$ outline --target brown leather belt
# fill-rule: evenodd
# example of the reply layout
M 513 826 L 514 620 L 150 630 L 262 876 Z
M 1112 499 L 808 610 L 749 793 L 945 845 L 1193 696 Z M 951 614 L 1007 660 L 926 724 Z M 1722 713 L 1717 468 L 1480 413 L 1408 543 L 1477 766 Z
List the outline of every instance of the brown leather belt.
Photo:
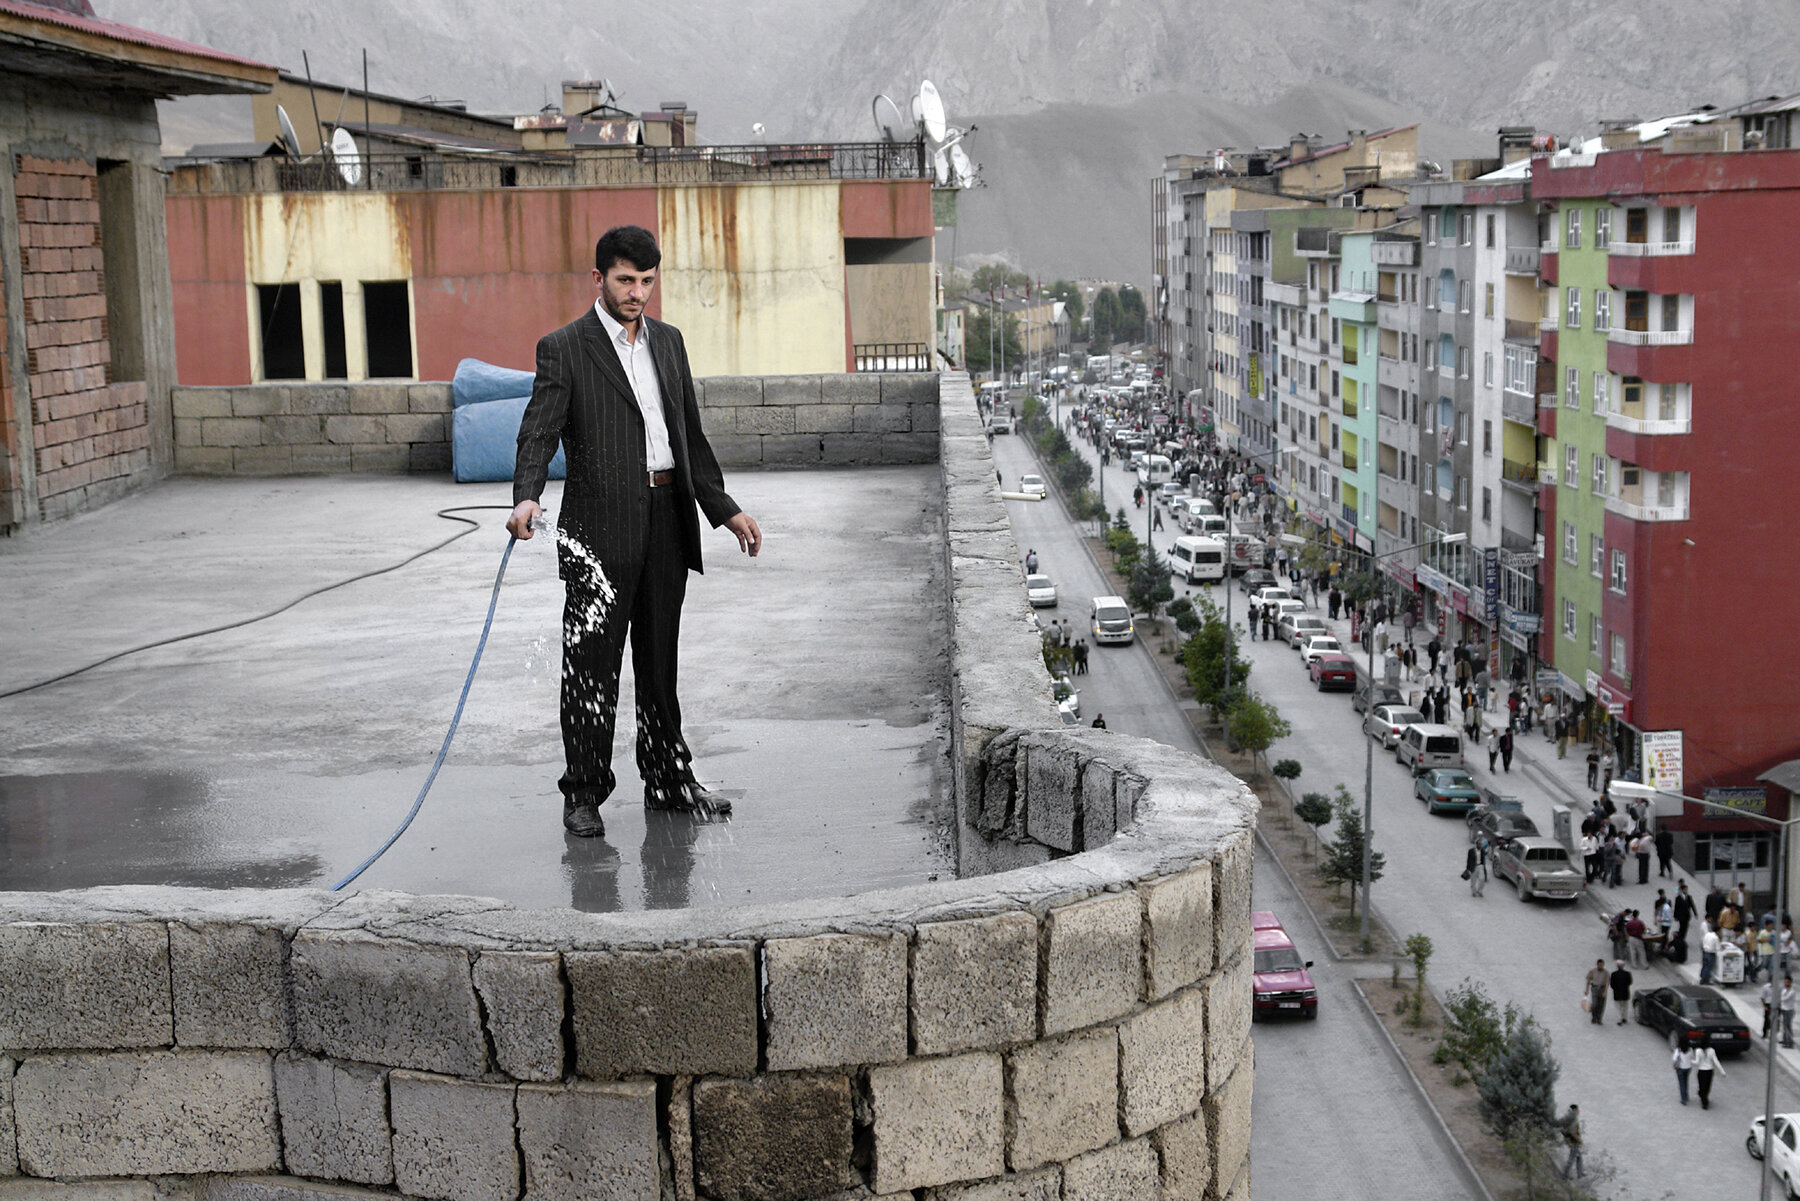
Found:
M 663 470 L 649 473 L 647 478 L 648 486 L 652 488 L 669 486 L 674 482 L 674 474 L 672 470 Z

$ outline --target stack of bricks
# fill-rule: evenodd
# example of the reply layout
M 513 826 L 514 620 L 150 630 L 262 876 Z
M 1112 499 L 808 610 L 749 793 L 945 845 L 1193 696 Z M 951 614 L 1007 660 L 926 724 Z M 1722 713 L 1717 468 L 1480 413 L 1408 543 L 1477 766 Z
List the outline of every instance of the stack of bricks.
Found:
M 142 381 L 109 383 L 110 347 L 107 328 L 96 169 L 91 162 L 18 156 L 16 180 L 24 317 L 39 508 L 46 519 L 69 515 L 115 492 L 132 476 L 150 468 L 150 437 L 146 388 Z

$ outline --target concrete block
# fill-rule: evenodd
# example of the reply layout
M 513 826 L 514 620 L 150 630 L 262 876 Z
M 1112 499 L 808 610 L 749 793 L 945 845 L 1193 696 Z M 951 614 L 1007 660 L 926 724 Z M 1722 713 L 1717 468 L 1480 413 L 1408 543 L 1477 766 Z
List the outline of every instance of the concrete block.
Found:
M 1065 1160 L 1071 1156 L 1107 1145 L 1119 1136 L 1118 1056 L 1119 1038 L 1115 1029 L 1105 1028 L 1025 1046 L 1007 1056 L 1007 1160 L 1010 1169 L 1018 1172 Z
M 710 377 L 703 381 L 703 406 L 710 408 L 760 405 L 764 403 L 764 377 Z
M 1215 1086 L 1205 1103 L 1205 1116 L 1209 1129 L 1214 1155 L 1212 1196 L 1224 1196 L 1247 1163 L 1250 1152 L 1251 1118 L 1254 1078 L 1254 1065 L 1247 1051 L 1241 1058 L 1238 1067 L 1222 1085 Z
M 1205 1091 L 1206 1031 L 1204 1021 L 1204 997 L 1200 988 L 1185 989 L 1124 1021 L 1119 1027 L 1121 1097 L 1120 1116 L 1127 1133 L 1134 1136 L 1198 1110 Z
M 652 1080 L 602 1085 L 579 1083 L 566 1086 L 519 1085 L 517 1100 L 518 1141 L 525 1172 L 525 1201 L 659 1201 L 662 1180 L 657 1127 L 656 1085 Z
M 310 383 L 288 385 L 285 411 L 292 415 L 336 416 L 350 414 L 349 386 L 344 384 L 325 384 Z
M 298 1179 L 293 1176 L 269 1176 L 216 1178 L 205 1183 L 199 1201 L 373 1201 L 378 1198 L 392 1200 L 392 1192 L 373 1192 L 365 1189 Z
M 436 413 L 449 414 L 453 407 L 453 390 L 450 382 L 428 382 L 408 385 L 408 410 L 414 413 Z
M 918 925 L 912 965 L 912 1033 L 916 1055 L 933 1055 L 1004 1046 L 1029 1040 L 1036 1034 L 1038 928 L 1036 919 L 1028 913 L 1008 913 L 986 918 Z
M 17 1148 L 13 1098 L 13 1077 L 17 1064 L 12 1058 L 0 1056 L 0 1177 L 16 1176 L 18 1170 Z
M 302 931 L 293 940 L 290 957 L 296 1042 L 303 1049 L 343 1059 L 466 1076 L 479 1075 L 486 1067 L 485 1045 L 466 952 L 460 949 L 416 946 L 376 939 L 354 932 Z
M 1156 1152 L 1148 1140 L 1138 1139 L 1079 1156 L 1066 1163 L 1063 1170 L 1063 1201 L 1155 1201 L 1159 1182 L 1159 1170 Z
M 914 464 L 937 461 L 941 441 L 936 433 L 900 432 L 882 434 L 880 439 L 881 455 L 880 462 L 887 464 Z
M 115 1176 L 270 1171 L 280 1166 L 280 1152 L 271 1061 L 266 1053 L 157 1051 L 43 1056 L 25 1060 L 13 1081 L 19 1164 L 25 1174 L 37 1176 Z
M 756 1070 L 758 1053 L 756 976 L 752 947 L 737 946 L 645 952 L 569 953 L 566 959 L 573 1001 L 573 1025 L 579 1075 L 601 1079 L 645 1073 L 672 1075 L 749 1075 Z
M 719 463 L 728 466 L 754 466 L 762 463 L 762 437 L 753 435 L 738 436 L 734 433 L 715 437 L 709 435 L 708 440 Z
M 281 929 L 225 922 L 196 925 L 175 922 L 168 925 L 174 1009 L 174 1041 L 181 1046 L 286 1048 L 292 1039 L 284 976 L 285 942 Z
M 1078 786 L 1083 849 L 1094 849 L 1109 842 L 1117 831 L 1115 790 L 1116 770 L 1106 762 L 1094 758 L 1081 765 Z
M 1136 821 L 1140 801 L 1148 782 L 1144 778 L 1122 772 L 1115 775 L 1114 788 L 1116 812 L 1115 825 L 1117 829 L 1126 829 Z
M 452 446 L 447 442 L 422 442 L 409 444 L 407 460 L 407 471 L 414 473 L 438 473 L 449 472 L 453 466 Z
M 391 1135 L 387 1118 L 387 1072 L 376 1068 L 283 1053 L 274 1060 L 274 1074 L 286 1168 L 298 1175 L 371 1184 L 388 1184 L 394 1179 Z
M 233 468 L 233 455 L 230 448 L 199 447 L 191 448 L 176 447 L 176 466 L 178 471 L 198 475 L 230 475 Z
M 1209 1083 L 1225 1079 L 1235 1069 L 1240 1054 L 1250 1035 L 1253 1012 L 1251 969 L 1252 955 L 1247 951 L 1199 987 L 1205 991 L 1207 1060 L 1207 1079 Z
M 232 391 L 232 415 L 240 417 L 266 417 L 287 412 L 288 388 L 282 385 L 265 385 L 240 386 Z
M 932 372 L 910 373 L 884 373 L 879 376 L 881 401 L 885 404 L 937 403 L 939 387 L 937 374 Z
M 1135 1007 L 1141 992 L 1141 907 L 1136 892 L 1109 894 L 1050 911 L 1046 919 L 1042 976 L 1042 1031 L 1047 1036 L 1118 1018 Z
M 848 404 L 824 403 L 813 405 L 795 406 L 792 410 L 794 417 L 794 432 L 803 433 L 848 432 L 853 429 L 852 406 Z
M 1214 864 L 1214 963 L 1228 963 L 1251 946 L 1250 918 L 1253 872 L 1253 844 L 1251 832 L 1247 831 L 1231 839 L 1216 857 Z
M 934 399 L 924 403 L 915 402 L 909 405 L 911 431 L 918 433 L 931 433 L 935 434 L 939 432 L 939 405 Z
M 473 967 L 473 981 L 486 1013 L 486 1025 L 498 1069 L 519 1080 L 552 1081 L 561 1079 L 565 1055 L 563 1034 L 564 989 L 560 959 L 555 952 L 482 952 Z
M 822 436 L 813 434 L 770 434 L 762 437 L 762 461 L 769 466 L 809 466 L 819 463 L 822 458 Z
M 161 1192 L 154 1182 L 143 1180 L 88 1180 L 66 1183 L 50 1180 L 16 1179 L 9 1181 L 0 1181 L 0 1201 L 174 1201 L 169 1195 Z
M 290 447 L 283 445 L 258 445 L 254 446 L 240 446 L 234 449 L 234 471 L 239 474 L 255 475 L 288 474 L 292 469 L 292 453 Z
M 346 385 L 350 414 L 400 414 L 410 412 L 410 403 L 407 384 L 364 382 L 358 382 Z
M 371 416 L 326 416 L 325 421 L 325 436 L 327 441 L 339 444 L 385 444 L 387 440 L 387 425 L 384 418 Z
M 175 443 L 177 447 L 197 447 L 203 445 L 202 423 L 199 418 L 177 417 L 173 421 Z
M 353 460 L 351 448 L 347 445 L 310 444 L 291 447 L 293 470 L 303 473 L 348 473 L 352 470 Z
M 266 444 L 287 446 L 319 444 L 324 441 L 323 423 L 325 418 L 312 415 L 275 415 L 263 419 Z
M 883 433 L 911 432 L 910 410 L 906 405 L 879 404 L 875 405 L 857 405 L 853 407 L 853 429 L 858 432 Z
M 1161 1187 L 1163 1201 L 1205 1201 L 1211 1180 L 1212 1159 L 1210 1138 L 1205 1113 L 1198 1113 L 1163 1126 L 1150 1136 L 1158 1154 L 1161 1167 Z
M 875 373 L 829 373 L 820 377 L 821 394 L 825 403 L 850 404 L 880 404 L 882 375 Z
M 352 453 L 352 470 L 358 472 L 405 473 L 410 467 L 409 447 L 402 445 L 376 445 L 353 443 L 350 448 Z
M 167 929 L 160 923 L 95 923 L 77 924 L 19 923 L 0 927 L 0 1048 L 95 1049 L 166 1046 L 173 1041 Z
M 1061 1201 L 1061 1171 L 1056 1169 L 1041 1171 L 1010 1176 L 1002 1180 L 973 1184 L 959 1184 L 923 1190 L 925 1201 Z
M 696 1082 L 693 1092 L 694 1181 L 700 1193 L 717 1201 L 803 1201 L 854 1186 L 861 1178 L 851 1163 L 854 1150 L 851 1091 L 848 1078 L 840 1075 L 766 1075 L 745 1079 L 713 1079 Z
M 171 390 L 171 402 L 173 414 L 176 418 L 194 419 L 231 416 L 233 412 L 231 390 L 227 388 L 193 387 L 178 387 Z
M 444 443 L 449 441 L 449 416 L 445 414 L 419 414 L 402 412 L 389 416 L 386 421 L 388 441 L 395 443 Z
M 1138 885 L 1145 909 L 1145 968 L 1148 999 L 1159 999 L 1208 975 L 1213 964 L 1213 873 L 1211 864 L 1202 863 L 1177 874 Z
M 768 1071 L 777 1071 L 899 1061 L 907 1055 L 907 949 L 905 935 L 832 935 L 793 939 L 772 939 L 764 944 L 764 1012 L 766 1016 L 766 1054 Z
M 810 405 L 822 403 L 823 398 L 823 381 L 819 375 L 762 376 L 763 405 Z
M 822 433 L 818 439 L 821 449 L 821 462 L 828 465 L 836 465 L 879 462 L 881 454 L 881 437 L 873 434 L 837 433 Z
M 257 417 L 202 417 L 202 440 L 205 445 L 216 447 L 234 447 L 262 445 L 264 438 L 262 422 Z
M 697 1201 L 694 1168 L 693 1080 L 691 1076 L 671 1077 L 668 1100 L 665 1108 L 667 1123 L 667 1146 L 671 1170 L 668 1185 L 672 1189 L 675 1201 Z
M 1072 747 L 1050 745 L 1042 740 L 1021 740 L 1020 751 L 1023 768 L 1019 779 L 1024 789 L 1024 806 L 1027 836 L 1059 850 L 1074 852 L 1083 849 L 1078 819 L 1081 763 L 1077 752 Z
M 735 424 L 736 432 L 746 434 L 791 434 L 796 432 L 795 406 L 766 404 L 753 408 L 746 408 L 736 413 Z
M 488 1084 L 396 1070 L 389 1079 L 395 1184 L 405 1194 L 451 1201 L 516 1201 L 521 1163 L 515 1137 L 515 1087 L 510 1084 Z
M 949 1058 L 918 1060 L 870 1070 L 869 1085 L 873 1111 L 874 1165 L 872 1188 L 882 1193 L 995 1177 L 1004 1171 L 1004 1108 L 1001 1058 L 995 1053 L 975 1053 Z

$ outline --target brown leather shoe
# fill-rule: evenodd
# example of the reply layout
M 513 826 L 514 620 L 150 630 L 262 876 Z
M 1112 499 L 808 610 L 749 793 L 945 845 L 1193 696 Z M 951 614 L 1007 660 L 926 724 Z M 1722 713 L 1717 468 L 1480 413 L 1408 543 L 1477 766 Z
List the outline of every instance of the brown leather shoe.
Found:
M 705 788 L 696 781 L 689 780 L 679 784 L 672 790 L 665 788 L 646 789 L 645 802 L 647 809 L 683 812 L 703 817 L 723 817 L 732 814 L 732 802 L 721 794 Z
M 566 831 L 576 836 L 586 838 L 604 836 L 604 825 L 599 813 L 598 805 L 589 803 L 566 807 L 563 822 Z

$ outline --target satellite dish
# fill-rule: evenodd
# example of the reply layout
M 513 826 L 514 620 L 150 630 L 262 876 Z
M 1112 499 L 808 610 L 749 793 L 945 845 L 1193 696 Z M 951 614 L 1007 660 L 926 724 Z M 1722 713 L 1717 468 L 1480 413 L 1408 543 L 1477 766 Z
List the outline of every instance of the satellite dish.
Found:
M 758 143 L 763 142 L 765 133 L 765 127 L 763 123 L 759 122 L 755 122 L 752 126 L 751 133 Z
M 355 187 L 363 181 L 363 163 L 361 154 L 354 138 L 346 128 L 340 126 L 334 131 L 330 146 L 332 158 L 340 175 L 348 186 Z
M 905 123 L 905 119 L 896 102 L 884 94 L 879 94 L 871 101 L 875 126 L 884 141 L 898 141 L 898 131 L 902 129 Z
M 933 163 L 935 182 L 937 187 L 948 187 L 951 182 L 951 166 L 948 153 L 942 147 L 933 152 Z
M 280 131 L 280 138 L 284 146 L 291 157 L 298 159 L 302 157 L 302 153 L 295 129 L 284 107 L 277 104 L 277 114 Z
M 934 143 L 943 141 L 946 130 L 946 114 L 942 100 L 934 84 L 929 79 L 922 81 L 917 96 L 918 119 L 923 123 L 926 134 Z
M 949 147 L 949 153 L 956 187 L 965 189 L 973 186 L 975 182 L 976 168 L 960 144 Z

